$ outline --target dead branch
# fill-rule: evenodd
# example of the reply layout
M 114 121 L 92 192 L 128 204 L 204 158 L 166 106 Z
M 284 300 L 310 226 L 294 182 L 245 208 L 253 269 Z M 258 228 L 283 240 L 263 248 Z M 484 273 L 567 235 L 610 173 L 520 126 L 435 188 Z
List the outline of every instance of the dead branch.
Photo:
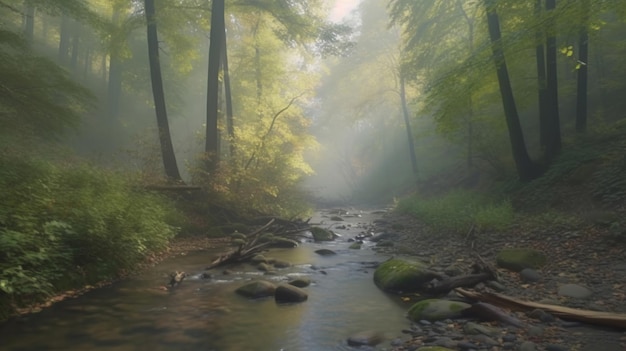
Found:
M 621 314 L 606 312 L 583 310 L 566 307 L 519 300 L 499 293 L 485 292 L 481 293 L 458 288 L 455 291 L 465 297 L 479 301 L 490 303 L 494 305 L 512 310 L 526 312 L 536 309 L 540 309 L 550 313 L 559 318 L 587 323 L 597 325 L 609 326 L 622 329 L 626 329 L 626 314 Z
M 451 277 L 435 283 L 431 286 L 425 289 L 426 293 L 434 295 L 443 295 L 456 288 L 463 287 L 472 287 L 482 282 L 492 279 L 492 275 L 488 273 L 481 273 L 479 274 L 473 274 L 461 276 Z

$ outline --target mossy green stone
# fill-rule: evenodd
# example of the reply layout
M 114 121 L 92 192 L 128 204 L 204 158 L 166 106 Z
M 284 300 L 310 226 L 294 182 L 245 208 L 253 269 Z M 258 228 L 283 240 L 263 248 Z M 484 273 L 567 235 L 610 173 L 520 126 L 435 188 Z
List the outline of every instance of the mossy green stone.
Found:
M 361 245 L 363 244 L 356 242 L 354 243 L 352 243 L 349 247 L 349 249 L 353 249 L 357 250 L 361 249 Z
M 311 227 L 310 230 L 312 234 L 315 241 L 330 241 L 334 240 L 334 236 L 332 232 L 329 230 L 324 229 L 319 227 Z
M 434 321 L 459 317 L 462 311 L 471 307 L 471 305 L 461 302 L 436 299 L 428 299 L 416 303 L 408 311 L 409 318 L 413 321 L 425 320 Z
M 496 258 L 498 266 L 514 271 L 518 272 L 526 268 L 538 269 L 546 263 L 547 259 L 544 253 L 540 251 L 528 248 L 512 248 L 508 249 L 504 249 L 498 253 Z
M 453 350 L 448 348 L 437 346 L 425 346 L 417 349 L 417 351 L 455 351 Z
M 376 270 L 374 274 L 374 281 L 377 286 L 383 290 L 388 291 L 392 291 L 413 292 L 422 290 L 424 284 L 436 277 L 436 274 L 428 270 L 426 266 L 422 263 L 398 259 L 391 259 L 381 264 Z

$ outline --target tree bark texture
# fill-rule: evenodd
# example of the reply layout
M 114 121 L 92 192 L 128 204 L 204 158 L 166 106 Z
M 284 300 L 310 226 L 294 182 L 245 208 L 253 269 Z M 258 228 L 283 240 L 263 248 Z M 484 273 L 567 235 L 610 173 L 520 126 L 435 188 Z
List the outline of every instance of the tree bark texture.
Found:
M 492 46 L 493 58 L 495 62 L 500 91 L 511 144 L 513 156 L 516 166 L 519 179 L 525 181 L 530 180 L 537 176 L 536 169 L 528 154 L 513 94 L 501 40 L 501 36 L 499 18 L 495 8 L 496 0 L 484 0 L 484 4 L 486 8 L 489 34 Z
M 412 130 L 410 122 L 410 117 L 407 104 L 406 97 L 405 80 L 401 73 L 400 76 L 400 96 L 405 127 L 407 132 L 407 136 L 409 151 L 410 158 L 413 172 L 416 179 L 417 182 L 418 168 L 417 159 L 415 149 Z
M 546 80 L 545 44 L 545 33 L 541 28 L 537 29 L 536 37 L 537 43 L 535 52 L 536 58 L 538 91 L 539 123 L 540 146 L 544 147 L 546 146 L 548 137 L 548 126 L 549 124 L 546 106 L 547 101 Z M 543 8 L 542 0 L 537 0 L 535 6 L 535 14 L 538 19 L 541 16 Z
M 224 35 L 225 28 L 224 9 L 224 0 L 214 0 L 212 3 L 208 70 L 207 101 L 207 115 L 205 149 L 208 158 L 207 165 L 207 170 L 214 170 L 219 162 L 219 133 L 218 129 L 219 91 L 219 73 L 223 47 L 222 42 Z
M 588 42 L 589 38 L 588 33 L 588 24 L 589 0 L 582 0 L 584 14 L 585 18 L 580 30 L 578 47 L 579 49 L 578 61 L 579 66 L 577 74 L 577 93 L 576 116 L 576 131 L 583 134 L 586 130 L 587 124 L 588 102 Z
M 144 1 L 147 24 L 147 32 L 148 52 L 152 86 L 158 130 L 163 163 L 166 176 L 172 180 L 179 181 L 181 180 L 180 174 L 177 165 L 171 138 L 167 114 L 163 84 L 160 64 L 158 40 L 157 25 L 155 21 L 155 15 L 156 11 L 155 7 L 154 0 L 146 0 Z
M 558 88 L 557 65 L 556 27 L 553 18 L 548 21 L 548 34 L 546 42 L 546 105 L 548 121 L 547 125 L 548 127 L 545 157 L 548 164 L 554 159 L 561 149 L 561 137 L 559 115 Z M 556 0 L 546 0 L 546 9 L 548 14 L 556 8 Z

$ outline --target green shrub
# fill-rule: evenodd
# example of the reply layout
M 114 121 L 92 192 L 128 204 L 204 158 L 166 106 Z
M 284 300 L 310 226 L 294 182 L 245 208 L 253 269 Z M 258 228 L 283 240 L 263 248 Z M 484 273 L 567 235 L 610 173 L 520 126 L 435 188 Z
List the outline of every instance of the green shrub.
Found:
M 39 300 L 52 293 L 112 278 L 131 269 L 149 253 L 165 248 L 169 239 L 175 235 L 176 229 L 165 222 L 164 218 L 172 218 L 173 208 L 165 199 L 136 189 L 121 175 L 83 164 L 55 164 L 33 159 L 0 156 L 0 190 L 4 196 L 0 206 L 0 301 L 0 306 L 18 306 Z
M 453 190 L 441 197 L 423 198 L 415 196 L 400 200 L 396 207 L 398 211 L 412 215 L 438 230 L 457 232 L 466 232 L 473 226 L 485 230 L 503 230 L 511 223 L 515 214 L 509 201 L 495 202 L 487 196 L 476 192 L 463 190 Z

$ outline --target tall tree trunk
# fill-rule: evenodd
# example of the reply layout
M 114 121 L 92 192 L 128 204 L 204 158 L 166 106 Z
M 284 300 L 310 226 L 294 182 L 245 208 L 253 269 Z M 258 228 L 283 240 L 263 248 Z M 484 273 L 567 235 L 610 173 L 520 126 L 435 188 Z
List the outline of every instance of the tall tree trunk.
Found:
M 558 89 L 557 66 L 556 28 L 554 19 L 550 19 L 548 23 L 548 34 L 546 44 L 546 86 L 547 90 L 546 95 L 546 107 L 548 119 L 548 133 L 546 142 L 545 157 L 547 164 L 551 163 L 561 149 L 561 138 L 559 114 Z M 556 6 L 556 0 L 546 0 L 546 9 L 548 14 L 554 10 Z
M 71 53 L 71 57 L 70 66 L 75 72 L 78 67 L 78 58 L 80 38 L 81 26 L 80 22 L 73 20 L 72 32 Z
M 473 104 L 472 91 L 468 91 L 468 99 L 467 128 L 467 165 L 469 170 L 473 168 L 473 152 L 474 147 L 473 142 L 473 127 L 474 129 L 473 120 L 474 116 L 473 109 Z M 474 20 L 465 10 L 463 6 L 463 2 L 461 0 L 457 0 L 456 5 L 459 11 L 464 18 L 467 24 L 468 28 L 468 50 L 470 55 L 474 55 Z
M 586 130 L 587 124 L 587 97 L 588 75 L 588 24 L 589 0 L 582 0 L 584 14 L 585 18 L 580 30 L 579 37 L 579 58 L 578 56 L 579 65 L 577 75 L 577 93 L 576 116 L 576 131 L 583 134 Z
M 34 39 L 34 34 L 35 12 L 35 8 L 33 4 L 29 2 L 25 1 L 24 4 L 23 27 L 23 31 L 25 36 L 28 41 L 32 42 Z
M 116 119 L 119 115 L 122 87 L 122 71 L 121 52 L 121 43 L 118 41 L 122 39 L 116 36 L 115 36 L 110 39 L 111 41 L 109 51 L 109 65 L 107 94 L 108 98 L 108 110 L 109 118 Z M 112 17 L 112 24 L 115 26 L 119 26 L 120 8 L 115 8 Z M 118 29 L 115 33 L 119 33 Z
M 83 59 L 83 69 L 82 78 L 83 82 L 86 82 L 90 72 L 91 74 L 92 56 L 92 52 L 90 48 L 87 48 L 85 52 Z
M 224 90 L 226 109 L 226 115 L 227 129 L 229 140 L 229 152 L 231 157 L 234 156 L 235 150 L 233 111 L 231 90 L 228 63 L 227 44 L 226 35 L 226 31 L 224 31 L 223 42 L 222 63 L 224 78 Z
M 515 162 L 519 178 L 523 181 L 530 180 L 537 176 L 537 171 L 536 167 L 530 158 L 527 151 L 521 126 L 511 86 L 502 44 L 499 19 L 495 6 L 496 0 L 484 0 L 484 4 L 486 8 L 488 27 L 499 86 L 511 144 L 513 157 Z
M 58 55 L 58 61 L 63 64 L 66 64 L 69 50 L 70 38 L 70 20 L 69 16 L 64 13 L 61 15 L 60 32 L 59 46 Z
M 221 42 L 224 37 L 225 24 L 224 13 L 224 0 L 213 0 L 211 12 L 211 21 L 208 72 L 207 97 L 207 114 L 205 151 L 208 157 L 207 164 L 207 170 L 215 170 L 220 160 L 219 147 L 218 114 L 219 107 L 218 105 L 219 99 L 219 70 L 223 46 Z
M 539 120 L 539 129 L 540 143 L 541 147 L 546 147 L 548 136 L 548 129 L 549 121 L 548 112 L 546 107 L 547 103 L 546 74 L 545 49 L 545 42 L 546 38 L 544 32 L 541 28 L 537 28 L 536 39 L 537 42 L 535 52 L 536 58 L 537 72 Z M 535 7 L 535 14 L 538 19 L 542 14 L 543 7 L 542 0 L 536 0 Z
M 155 19 L 155 7 L 154 0 L 146 0 L 144 1 L 147 24 L 147 35 L 149 62 L 153 95 L 160 143 L 163 163 L 166 175 L 172 180 L 180 181 L 181 179 L 177 165 L 171 138 L 166 108 L 160 63 L 159 52 L 157 26 Z
M 405 125 L 407 132 L 407 136 L 409 151 L 413 173 L 417 182 L 418 171 L 418 167 L 417 160 L 414 143 L 412 130 L 410 122 L 410 117 L 407 104 L 406 97 L 405 80 L 401 72 L 400 75 L 400 96 L 403 114 Z

